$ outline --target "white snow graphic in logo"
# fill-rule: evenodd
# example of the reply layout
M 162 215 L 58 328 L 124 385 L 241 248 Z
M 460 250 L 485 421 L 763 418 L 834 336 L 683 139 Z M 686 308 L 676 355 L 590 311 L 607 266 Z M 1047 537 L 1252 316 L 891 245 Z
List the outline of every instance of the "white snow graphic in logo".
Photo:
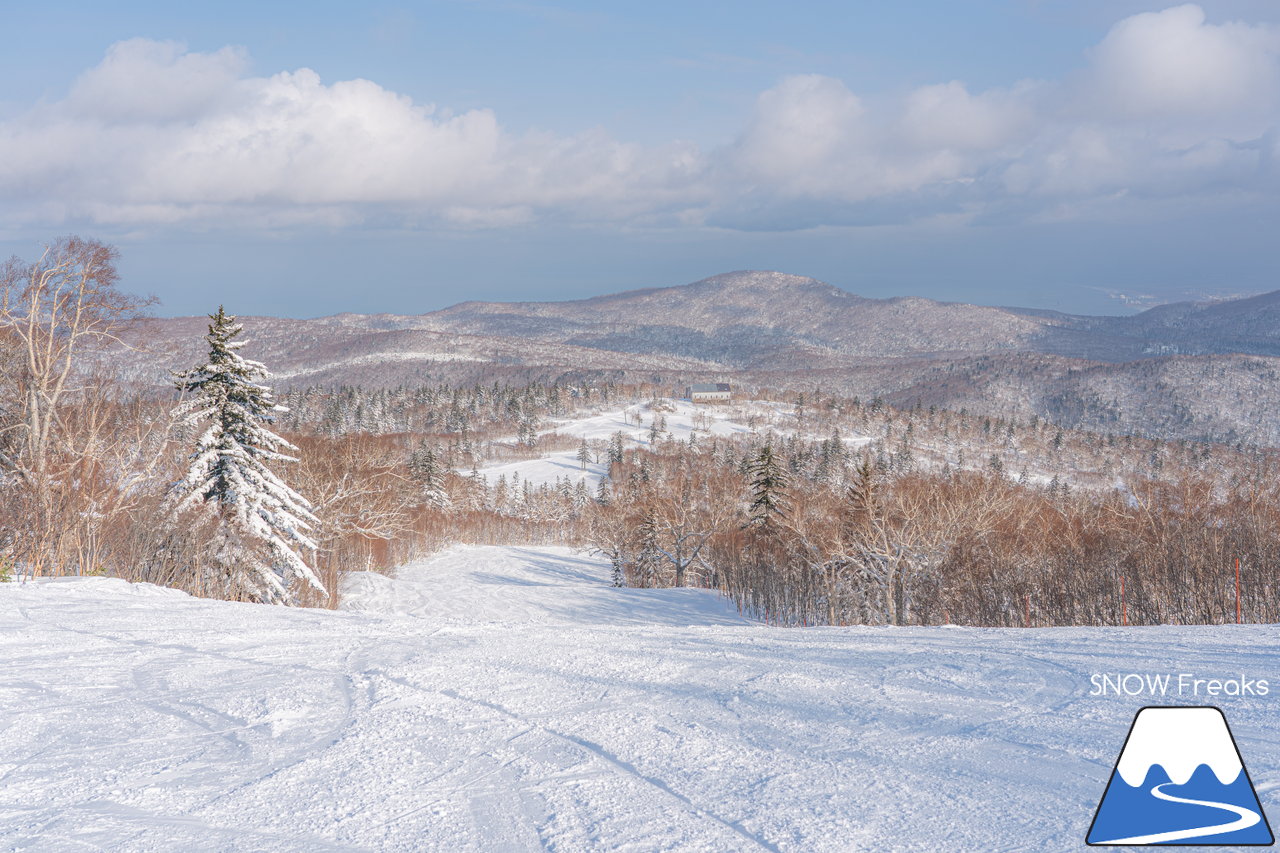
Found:
M 1137 713 L 1085 841 L 1090 845 L 1190 845 L 1271 846 L 1275 840 L 1224 716 L 1217 707 L 1146 707 Z

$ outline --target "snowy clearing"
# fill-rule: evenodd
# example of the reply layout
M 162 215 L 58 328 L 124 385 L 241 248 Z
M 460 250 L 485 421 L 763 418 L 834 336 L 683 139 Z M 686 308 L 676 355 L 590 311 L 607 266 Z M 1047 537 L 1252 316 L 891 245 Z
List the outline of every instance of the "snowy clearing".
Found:
M 646 404 L 634 404 L 620 409 L 584 417 L 554 420 L 550 428 L 540 431 L 541 435 L 552 434 L 605 443 L 617 432 L 623 435 L 626 449 L 649 446 L 651 427 L 655 415 L 666 421 L 662 436 L 687 441 L 692 436 L 703 438 L 710 436 L 742 436 L 753 432 L 752 428 L 730 419 L 733 412 L 754 411 L 761 416 L 774 414 L 772 404 L 748 402 L 730 408 L 713 405 L 696 405 L 686 400 L 663 400 L 668 410 L 655 412 Z M 584 467 L 578 459 L 576 449 L 545 454 L 536 458 L 488 466 L 478 470 L 491 486 L 503 475 L 511 482 L 516 475 L 521 483 L 527 482 L 535 488 L 567 477 L 573 485 L 582 480 L 593 490 L 608 470 L 603 458 L 590 462 Z
M 1189 697 L 1090 697 L 1091 673 L 1188 672 L 1204 677 L 1277 679 L 1280 631 L 1273 627 L 1005 630 L 958 629 L 772 629 L 745 623 L 710 592 L 611 590 L 605 565 L 560 548 L 459 548 L 403 570 L 400 580 L 352 575 L 346 612 L 321 612 L 197 600 L 175 592 L 106 578 L 0 585 L 0 709 L 0 850 L 347 850 L 1078 851 L 1134 713 L 1142 704 L 1194 703 Z M 1280 716 L 1274 694 L 1262 697 L 1219 697 L 1265 808 L 1280 814 Z

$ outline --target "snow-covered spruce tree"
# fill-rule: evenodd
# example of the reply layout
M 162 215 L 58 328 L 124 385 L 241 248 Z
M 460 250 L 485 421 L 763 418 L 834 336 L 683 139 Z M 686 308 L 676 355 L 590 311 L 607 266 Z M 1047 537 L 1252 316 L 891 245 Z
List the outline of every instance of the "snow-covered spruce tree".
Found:
M 215 531 L 210 557 L 211 581 L 226 598 L 296 605 L 304 584 L 327 597 L 327 590 L 298 551 L 317 547 L 306 532 L 318 522 L 308 502 L 268 468 L 268 463 L 298 461 L 286 452 L 298 449 L 266 427 L 283 408 L 275 404 L 269 388 L 259 382 L 270 377 L 264 365 L 243 358 L 236 352 L 247 342 L 234 340 L 243 327 L 220 306 L 208 328 L 209 357 L 203 365 L 175 374 L 177 388 L 187 396 L 177 409 L 185 424 L 200 432 L 185 476 L 174 488 L 174 506 L 177 514 L 193 508 L 214 515 Z
M 636 530 L 638 547 L 633 569 L 633 585 L 645 588 L 657 586 L 663 562 L 663 552 L 658 540 L 659 528 L 656 510 L 650 506 L 645 511 Z
M 787 514 L 788 509 L 786 492 L 788 484 L 788 477 L 785 469 L 778 461 L 771 443 L 766 443 L 755 456 L 751 458 L 747 466 L 747 473 L 751 480 L 752 500 L 749 510 L 749 526 L 767 528 Z
M 623 434 L 619 431 L 614 433 L 611 437 L 608 449 L 608 464 L 612 469 L 612 466 L 622 464 L 624 456 L 623 439 Z
M 655 413 L 650 426 L 649 435 L 649 441 L 650 445 L 655 445 L 660 437 L 666 430 L 666 417 Z
M 467 509 L 473 511 L 482 511 L 489 508 L 490 494 L 486 477 L 478 471 L 477 466 L 473 463 L 472 469 L 467 479 L 467 486 L 465 504 Z M 528 493 L 528 483 L 525 483 L 525 492 Z
M 452 502 L 445 485 L 445 472 L 437 455 L 424 438 L 410 456 L 408 467 L 411 479 L 417 484 L 424 505 L 441 510 L 446 510 L 451 507 Z

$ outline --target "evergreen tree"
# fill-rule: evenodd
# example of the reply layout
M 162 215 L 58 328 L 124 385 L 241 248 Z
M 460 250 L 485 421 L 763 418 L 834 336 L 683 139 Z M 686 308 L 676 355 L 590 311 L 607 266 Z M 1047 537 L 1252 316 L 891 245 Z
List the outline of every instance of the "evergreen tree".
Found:
M 409 457 L 409 475 L 415 483 L 426 506 L 442 510 L 450 508 L 452 502 L 445 487 L 445 473 L 438 457 L 424 439 Z
M 655 587 L 663 564 L 663 553 L 658 539 L 659 529 L 656 511 L 651 507 L 646 509 L 636 530 L 639 546 L 634 565 L 634 585 L 646 588 Z
M 849 529 L 868 526 L 875 522 L 879 510 L 880 492 L 875 470 L 869 456 L 864 454 L 855 469 L 852 482 L 845 491 L 845 524 Z
M 509 498 L 509 492 L 507 479 L 505 473 L 499 476 L 494 488 L 492 498 L 493 507 L 494 511 L 500 514 L 506 512 Z
M 585 470 L 586 466 L 591 460 L 591 452 L 585 437 L 583 437 L 580 442 L 576 457 L 579 462 L 582 469 Z
M 487 480 L 474 464 L 468 477 L 467 502 L 467 509 L 478 511 L 487 509 L 489 505 L 489 489 Z M 524 484 L 527 492 L 528 483 Z
M 649 435 L 649 442 L 651 445 L 656 444 L 659 438 L 666 429 L 666 421 L 664 416 L 655 413 L 650 426 Z
M 298 449 L 266 427 L 283 408 L 275 404 L 269 388 L 259 382 L 270 377 L 264 365 L 242 358 L 237 351 L 247 342 L 235 340 L 243 327 L 220 306 L 208 328 L 209 358 L 203 365 L 175 374 L 177 388 L 189 397 L 177 410 L 185 425 L 195 428 L 203 426 L 185 476 L 175 487 L 175 508 L 178 513 L 193 507 L 206 507 L 216 515 L 216 536 L 211 559 L 224 595 L 270 603 L 295 603 L 303 583 L 328 597 L 318 577 L 297 551 L 317 547 L 306 531 L 318 523 L 308 501 L 287 485 L 267 467 L 268 463 L 298 461 L 286 452 Z
M 829 446 L 830 452 L 834 460 L 838 463 L 842 463 L 846 455 L 845 446 L 841 438 L 839 427 L 833 429 L 832 435 L 829 440 Z
M 537 419 L 535 415 L 528 415 L 521 420 L 518 426 L 518 440 L 520 444 L 526 447 L 536 447 L 538 442 Z
M 786 491 L 788 483 L 787 471 L 778 461 L 772 445 L 766 442 L 751 461 L 748 469 L 753 497 L 749 512 L 749 526 L 767 526 L 775 522 L 787 513 Z
M 624 455 L 623 442 L 623 435 L 620 431 L 614 433 L 611 437 L 608 452 L 608 462 L 610 467 L 622 464 Z

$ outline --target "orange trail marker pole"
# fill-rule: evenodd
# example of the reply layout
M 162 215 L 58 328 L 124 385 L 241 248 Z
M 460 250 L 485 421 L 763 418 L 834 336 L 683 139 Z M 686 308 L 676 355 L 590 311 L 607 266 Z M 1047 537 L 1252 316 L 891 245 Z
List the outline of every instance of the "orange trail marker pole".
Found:
M 1238 556 L 1235 561 L 1235 584 L 1236 606 L 1236 623 L 1240 625 L 1242 621 L 1241 614 L 1241 594 L 1240 571 L 1240 560 Z
M 1127 604 L 1125 596 L 1125 585 L 1123 576 L 1120 577 L 1120 591 L 1122 603 L 1122 624 L 1127 626 Z

